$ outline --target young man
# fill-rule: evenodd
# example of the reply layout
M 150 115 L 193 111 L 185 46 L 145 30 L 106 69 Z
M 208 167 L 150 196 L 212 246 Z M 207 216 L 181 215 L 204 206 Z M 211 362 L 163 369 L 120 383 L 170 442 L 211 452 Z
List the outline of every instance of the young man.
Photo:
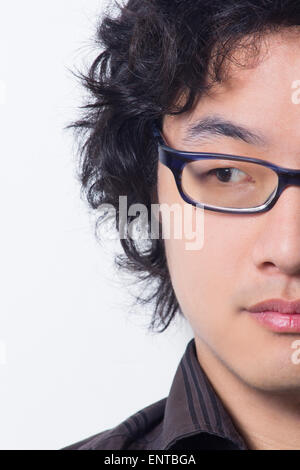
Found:
M 98 32 L 103 49 L 84 81 L 93 98 L 85 116 L 73 125 L 89 132 L 82 148 L 81 179 L 91 206 L 95 208 L 105 201 L 118 209 L 118 195 L 127 195 L 128 204 L 143 203 L 149 208 L 154 203 L 193 208 L 190 224 L 195 225 L 197 213 L 204 212 L 204 244 L 197 250 L 187 250 L 187 236 L 150 239 L 151 247 L 144 251 L 131 239 L 121 239 L 125 252 L 124 265 L 145 275 L 145 280 L 156 280 L 155 305 L 152 327 L 159 321 L 165 330 L 177 311 L 191 323 L 194 334 L 178 367 L 168 396 L 131 416 L 119 425 L 65 448 L 68 449 L 300 449 L 300 368 L 298 351 L 300 344 L 300 112 L 299 102 L 300 66 L 300 3 L 293 0 L 277 1 L 259 0 L 129 0 L 117 16 L 104 18 Z

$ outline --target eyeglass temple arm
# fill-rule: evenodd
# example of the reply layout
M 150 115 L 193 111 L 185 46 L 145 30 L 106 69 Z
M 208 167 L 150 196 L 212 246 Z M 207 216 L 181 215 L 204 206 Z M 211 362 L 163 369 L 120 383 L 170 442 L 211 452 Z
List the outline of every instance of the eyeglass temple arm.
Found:
M 153 134 L 156 139 L 157 139 L 160 145 L 166 145 L 166 144 L 161 133 L 156 124 L 157 123 L 153 123 L 152 128 Z

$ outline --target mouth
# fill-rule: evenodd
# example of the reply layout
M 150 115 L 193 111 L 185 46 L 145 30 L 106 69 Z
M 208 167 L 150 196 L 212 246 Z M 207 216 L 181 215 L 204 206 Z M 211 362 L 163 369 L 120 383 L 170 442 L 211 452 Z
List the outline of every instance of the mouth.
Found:
M 246 309 L 246 312 L 250 314 L 253 319 L 269 330 L 282 333 L 300 333 L 300 299 L 293 301 L 288 301 L 281 299 L 270 299 L 259 303 L 258 303 Z

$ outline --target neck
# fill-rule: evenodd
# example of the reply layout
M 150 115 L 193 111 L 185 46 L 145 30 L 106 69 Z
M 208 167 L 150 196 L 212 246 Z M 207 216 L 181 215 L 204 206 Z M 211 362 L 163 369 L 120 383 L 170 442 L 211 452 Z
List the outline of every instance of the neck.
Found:
M 221 362 L 215 354 L 196 335 L 195 340 L 197 358 L 213 387 L 232 419 L 233 423 L 244 439 L 249 449 L 266 450 L 291 450 L 300 448 L 300 392 L 282 393 L 260 390 L 249 385 L 231 371 L 225 364 Z

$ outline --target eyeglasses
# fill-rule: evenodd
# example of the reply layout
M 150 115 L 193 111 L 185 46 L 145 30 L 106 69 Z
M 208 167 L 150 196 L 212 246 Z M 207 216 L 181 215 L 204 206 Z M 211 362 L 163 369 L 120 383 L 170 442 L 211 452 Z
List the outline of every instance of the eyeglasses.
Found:
M 158 144 L 159 160 L 172 171 L 179 192 L 184 201 L 195 206 L 214 211 L 221 212 L 245 214 L 265 212 L 273 207 L 286 187 L 291 185 L 300 186 L 300 170 L 295 170 L 278 166 L 264 160 L 219 153 L 179 151 L 168 146 L 156 124 L 153 124 L 153 134 Z

